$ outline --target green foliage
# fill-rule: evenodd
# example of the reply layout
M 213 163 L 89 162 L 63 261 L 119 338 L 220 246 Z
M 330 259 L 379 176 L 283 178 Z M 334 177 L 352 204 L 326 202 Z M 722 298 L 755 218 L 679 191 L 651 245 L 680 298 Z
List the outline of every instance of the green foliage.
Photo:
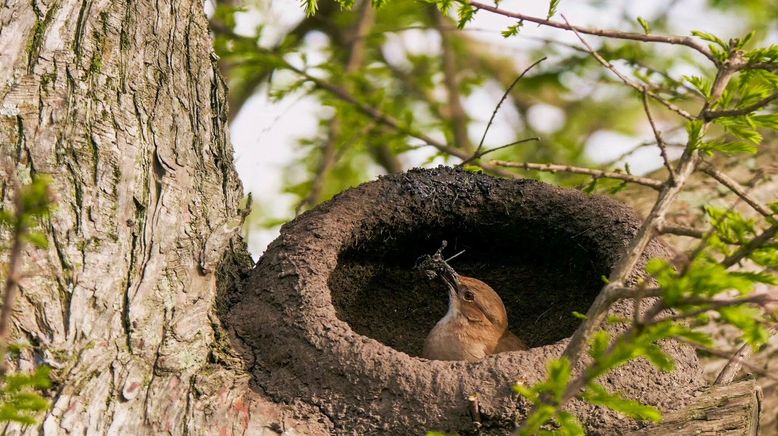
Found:
M 15 422 L 25 425 L 32 425 L 36 423 L 35 415 L 48 409 L 50 402 L 38 392 L 49 388 L 51 384 L 50 377 L 50 368 L 46 366 L 39 366 L 33 373 L 13 373 L 6 376 L 3 384 L 0 388 L 0 422 Z
M 36 423 L 35 415 L 49 407 L 49 401 L 38 392 L 50 388 L 50 368 L 44 365 L 38 367 L 31 373 L 6 373 L 6 356 L 2 355 L 0 365 L 0 422 L 15 422 L 25 425 L 32 425 Z M 4 208 L 0 210 L 0 226 L 7 227 L 19 243 L 28 242 L 39 248 L 47 248 L 48 240 L 44 233 L 29 230 L 36 225 L 38 220 L 47 216 L 52 207 L 49 178 L 44 176 L 35 176 L 30 183 L 21 186 L 14 193 L 14 210 Z M 3 345 L 1 350 L 6 350 L 13 356 L 18 356 L 23 347 L 17 344 Z M 5 343 L 9 338 L 0 338 Z M 10 289 L 3 289 L 4 294 Z M 12 310 L 5 307 L 1 310 Z
M 606 407 L 621 413 L 626 416 L 640 420 L 646 421 L 659 422 L 662 418 L 662 414 L 658 409 L 652 406 L 647 406 L 633 400 L 628 399 L 618 394 L 609 393 L 603 386 L 596 383 L 590 383 L 582 394 L 583 399 L 593 404 Z
M 520 30 L 523 26 L 524 24 L 523 20 L 521 20 L 516 23 L 510 26 L 501 32 L 501 35 L 505 38 L 507 38 L 518 35 Z
M 533 435 L 541 433 L 541 428 L 552 420 L 557 425 L 561 434 L 566 435 L 583 435 L 583 429 L 579 421 L 572 415 L 556 406 L 561 403 L 567 390 L 571 375 L 570 361 L 565 358 L 550 360 L 547 364 L 547 379 L 530 387 L 519 384 L 514 385 L 514 391 L 524 397 L 535 406 L 534 413 L 529 416 L 519 431 L 519 435 Z
M 637 20 L 641 27 L 647 35 L 651 32 L 651 28 L 649 22 L 643 18 L 641 17 L 637 17 Z
M 551 0 L 549 4 L 549 6 L 546 19 L 551 19 L 557 12 L 558 7 L 560 2 L 560 0 Z

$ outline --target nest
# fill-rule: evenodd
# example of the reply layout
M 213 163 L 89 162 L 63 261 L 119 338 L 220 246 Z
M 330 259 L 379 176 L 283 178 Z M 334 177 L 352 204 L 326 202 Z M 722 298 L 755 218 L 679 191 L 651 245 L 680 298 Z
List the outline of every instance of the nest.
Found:
M 580 321 L 571 312 L 586 312 L 624 247 L 635 233 L 641 221 L 631 209 L 606 197 L 592 196 L 530 180 L 509 180 L 442 167 L 388 176 L 350 190 L 290 222 L 262 256 L 243 292 L 226 298 L 231 301 L 225 321 L 233 333 L 234 346 L 241 351 L 258 389 L 278 401 L 311 403 L 323 412 L 339 433 L 372 433 L 417 434 L 431 429 L 466 433 L 479 427 L 506 433 L 527 413 L 530 406 L 510 389 L 515 382 L 533 383 L 545 377 L 545 361 L 559 356 Z M 435 252 L 446 239 L 451 253 L 466 250 L 451 263 L 459 273 L 479 278 L 492 286 L 504 299 L 512 331 L 531 347 L 528 351 L 502 353 L 474 363 L 431 361 L 419 357 L 426 334 L 447 310 L 447 298 L 443 285 L 425 278 L 413 266 L 418 257 Z M 676 370 L 666 374 L 639 360 L 610 374 L 603 385 L 667 411 L 686 405 L 702 383 L 701 372 L 693 349 L 670 341 L 663 347 L 677 361 Z M 570 409 L 579 415 L 590 432 L 607 432 L 640 426 L 608 411 L 573 402 Z M 632 280 L 637 280 L 648 257 L 667 257 L 671 251 L 659 241 L 652 241 Z M 470 395 L 479 394 L 479 423 L 475 424 Z M 632 304 L 616 304 L 613 312 L 629 317 Z

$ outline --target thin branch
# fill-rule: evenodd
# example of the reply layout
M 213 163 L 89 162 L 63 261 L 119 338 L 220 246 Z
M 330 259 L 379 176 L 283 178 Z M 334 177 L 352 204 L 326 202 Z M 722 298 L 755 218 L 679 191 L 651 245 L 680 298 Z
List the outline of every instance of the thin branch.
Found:
M 730 384 L 752 353 L 753 348 L 749 343 L 744 343 L 738 351 L 730 357 L 725 365 L 720 372 L 713 384 L 714 385 L 725 385 Z M 769 335 L 772 336 L 776 334 L 776 329 L 770 329 Z
M 658 234 L 671 234 L 681 236 L 685 236 L 699 239 L 703 239 L 707 233 L 701 230 L 682 226 L 663 224 L 657 224 L 656 230 Z
M 494 148 L 481 151 L 475 154 L 466 160 L 462 161 L 459 165 L 461 166 L 478 159 L 488 154 L 511 147 L 524 143 L 532 141 L 539 141 L 542 139 L 539 137 L 531 137 L 519 140 L 503 145 Z
M 689 344 L 697 349 L 722 358 L 731 359 L 738 363 L 740 365 L 747 368 L 756 374 L 772 380 L 778 381 L 778 376 L 774 375 L 760 367 L 747 362 L 745 359 L 737 357 L 739 350 L 734 352 L 726 352 L 702 346 L 696 343 L 686 340 L 682 338 L 678 338 L 679 341 Z
M 731 383 L 742 367 L 743 363 L 750 357 L 752 350 L 751 344 L 745 343 L 741 347 L 736 353 L 731 356 L 713 383 L 713 385 L 726 385 Z
M 621 299 L 636 298 L 644 298 L 659 297 L 663 295 L 663 291 L 662 288 L 655 287 L 645 288 L 641 288 L 616 287 L 608 289 L 608 298 L 613 302 Z
M 534 62 L 522 71 L 508 87 L 505 91 L 492 113 L 474 154 L 462 163 L 464 164 L 479 158 L 484 154 L 479 154 L 483 146 L 487 134 L 501 106 L 510 94 L 512 90 L 525 75 L 533 68 L 548 58 L 544 56 Z
M 475 1 L 457 0 L 463 3 L 466 3 L 480 9 L 519 20 L 523 20 L 547 26 L 566 30 L 570 30 L 585 34 L 611 38 L 637 41 L 644 42 L 654 42 L 668 44 L 685 46 L 693 49 L 700 53 L 717 65 L 719 62 L 706 46 L 702 44 L 692 37 L 648 34 L 605 29 L 600 29 L 581 26 L 573 26 L 568 23 L 564 23 L 504 10 L 487 4 Z
M 512 162 L 493 160 L 489 164 L 501 167 L 518 168 L 529 170 L 553 173 L 560 172 L 588 175 L 597 178 L 601 178 L 616 179 L 649 187 L 656 190 L 660 190 L 665 182 L 651 178 L 632 175 L 620 172 L 599 170 L 583 167 L 545 163 Z
M 716 180 L 734 193 L 760 214 L 768 218 L 772 218 L 774 214 L 772 211 L 756 199 L 751 196 L 739 183 L 714 167 L 713 165 L 706 161 L 701 161 L 698 168 Z
M 445 154 L 464 160 L 470 157 L 465 151 L 452 147 L 425 134 L 408 127 L 404 126 L 401 122 L 390 115 L 384 113 L 371 106 L 360 101 L 344 89 L 319 78 L 314 77 L 305 71 L 294 66 L 287 62 L 282 60 L 284 68 L 285 68 L 301 76 L 306 80 L 311 82 L 320 89 L 345 102 L 350 104 L 356 109 L 364 115 L 396 131 L 420 140 L 426 144 L 435 148 Z M 483 169 L 504 177 L 515 177 L 512 173 L 500 169 L 486 163 L 479 164 Z
M 4 287 L 3 304 L 0 310 L 0 376 L 4 376 L 7 371 L 7 363 L 5 357 L 8 350 L 8 345 L 10 334 L 10 322 L 13 311 L 14 303 L 19 287 L 20 273 L 24 235 L 27 231 L 27 226 L 23 217 L 25 211 L 21 188 L 13 174 L 13 166 L 10 161 L 2 162 L 8 166 L 8 182 L 12 184 L 15 209 L 14 213 L 15 219 L 12 237 L 13 243 L 10 252 L 7 274 Z
M 675 171 L 670 162 L 667 154 L 666 145 L 663 140 L 662 136 L 655 123 L 649 107 L 647 92 L 645 90 L 642 94 L 642 99 L 645 112 L 655 137 L 656 143 L 658 147 L 665 166 L 669 173 L 670 182 L 675 184 L 676 180 Z
M 592 56 L 602 65 L 616 75 L 621 81 L 639 92 L 646 94 L 654 99 L 672 111 L 689 120 L 696 119 L 693 115 L 674 104 L 666 100 L 657 94 L 650 90 L 645 85 L 634 81 L 619 71 L 615 66 L 605 59 L 586 42 L 574 26 L 570 26 L 570 28 Z M 566 23 L 568 19 L 562 16 Z
M 778 224 L 773 224 L 773 225 L 744 245 L 737 250 L 737 251 L 726 258 L 720 263 L 726 267 L 729 267 L 739 262 L 763 246 L 778 234 Z
M 587 318 L 578 328 L 573 335 L 564 352 L 564 356 L 568 358 L 573 366 L 577 365 L 585 346 L 589 341 L 592 335 L 605 319 L 610 305 L 608 298 L 608 288 L 624 287 L 624 283 L 630 276 L 649 243 L 654 238 L 657 226 L 662 223 L 669 208 L 695 169 L 699 159 L 699 150 L 688 141 L 677 167 L 675 184 L 664 184 L 651 211 L 632 240 L 624 253 L 611 272 L 608 285 L 597 296 L 587 312 Z M 724 89 L 733 76 L 732 71 L 741 66 L 743 55 L 738 51 L 733 51 L 725 62 L 719 66 L 719 71 L 712 86 L 713 90 Z M 707 110 L 708 105 L 718 100 L 721 94 L 712 94 L 711 99 L 705 104 L 700 113 Z M 704 122 L 701 131 L 702 135 L 710 123 Z M 661 310 L 661 306 L 655 306 L 652 310 Z
M 761 109 L 778 98 L 778 90 L 769 96 L 751 105 L 744 108 L 738 109 L 714 111 L 703 111 L 702 117 L 704 120 L 709 121 L 717 118 L 728 117 L 733 117 L 746 115 Z

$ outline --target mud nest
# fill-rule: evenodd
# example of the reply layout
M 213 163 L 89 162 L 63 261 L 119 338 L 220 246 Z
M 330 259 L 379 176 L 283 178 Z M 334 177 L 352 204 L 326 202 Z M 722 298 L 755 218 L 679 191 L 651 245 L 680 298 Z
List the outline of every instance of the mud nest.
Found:
M 571 312 L 586 312 L 622 249 L 635 233 L 641 221 L 630 208 L 604 197 L 591 196 L 529 180 L 508 180 L 443 167 L 384 177 L 350 190 L 287 224 L 261 259 L 242 293 L 228 296 L 230 308 L 226 316 L 237 349 L 241 350 L 258 389 L 278 401 L 313 403 L 339 433 L 369 433 L 420 434 L 433 429 L 466 433 L 474 428 L 468 396 L 478 393 L 482 426 L 494 432 L 508 431 L 527 413 L 528 403 L 513 394 L 510 386 L 518 380 L 531 384 L 545 376 L 545 361 L 560 354 L 579 322 Z M 447 299 L 443 286 L 412 270 L 417 257 L 434 252 L 447 239 L 450 253 L 466 250 L 451 263 L 461 273 L 482 279 L 500 293 L 507 307 L 511 330 L 533 348 L 526 351 L 499 354 L 474 363 L 431 361 L 417 357 L 427 333 L 446 311 Z M 663 374 L 641 360 L 610 374 L 603 384 L 626 395 L 670 411 L 686 404 L 703 380 L 694 351 L 671 341 L 663 346 L 677 360 L 677 370 Z M 607 432 L 640 426 L 607 411 L 575 403 L 570 408 L 581 417 L 591 433 Z M 646 257 L 668 257 L 667 247 L 655 240 L 648 248 Z M 613 308 L 621 315 L 630 315 L 631 303 Z M 643 259 L 633 280 L 642 274 Z

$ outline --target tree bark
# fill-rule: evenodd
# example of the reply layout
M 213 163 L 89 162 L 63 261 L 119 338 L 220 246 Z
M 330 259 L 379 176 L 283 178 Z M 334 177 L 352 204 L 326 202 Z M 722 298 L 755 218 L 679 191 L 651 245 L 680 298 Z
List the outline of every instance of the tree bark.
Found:
M 220 433 L 274 433 L 293 426 L 311 434 L 326 430 L 320 423 L 292 418 L 290 410 L 257 395 L 226 341 L 215 309 L 218 291 L 235 285 L 252 266 L 240 237 L 242 188 L 233 166 L 233 152 L 227 136 L 224 86 L 215 62 L 201 0 L 171 2 L 86 0 L 7 2 L 0 9 L 0 155 L 11 157 L 22 182 L 33 174 L 50 174 L 57 199 L 55 212 L 42 226 L 50 242 L 48 250 L 26 250 L 24 273 L 13 321 L 15 337 L 33 344 L 36 357 L 55 367 L 51 409 L 41 419 L 40 429 L 16 429 L 29 433 L 59 434 Z M 8 176 L 0 178 L 3 204 L 9 204 Z M 306 408 L 295 408 L 295 416 L 304 416 Z

